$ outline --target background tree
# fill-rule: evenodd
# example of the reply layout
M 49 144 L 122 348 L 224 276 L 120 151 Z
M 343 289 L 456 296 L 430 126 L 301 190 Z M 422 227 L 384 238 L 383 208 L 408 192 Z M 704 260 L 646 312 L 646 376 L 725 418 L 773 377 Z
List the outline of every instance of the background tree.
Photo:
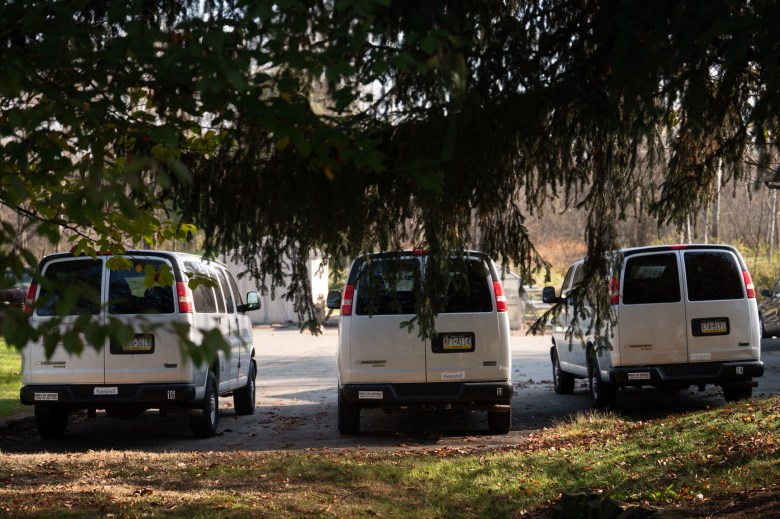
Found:
M 315 313 L 308 294 L 305 262 L 314 247 L 336 257 L 413 243 L 426 247 L 434 260 L 417 308 L 421 335 L 431 333 L 443 258 L 472 242 L 506 264 L 516 264 L 526 280 L 545 265 L 530 240 L 526 220 L 539 215 L 552 197 L 583 212 L 588 256 L 585 290 L 597 304 L 597 326 L 609 315 L 606 288 L 591 281 L 609 274 L 606 252 L 621 246 L 619 223 L 635 214 L 651 216 L 659 225 L 681 228 L 710 203 L 714 176 L 721 164 L 725 183 L 743 182 L 748 148 L 765 164 L 775 144 L 780 83 L 778 71 L 777 1 L 542 1 L 393 2 L 389 0 L 212 1 L 162 0 L 139 2 L 2 2 L 0 55 L 7 70 L 0 82 L 3 203 L 38 220 L 38 231 L 54 240 L 65 227 L 76 233 L 81 250 L 145 242 L 155 244 L 181 222 L 192 222 L 205 231 L 207 253 L 234 251 L 256 276 L 279 280 L 283 256 L 292 259 L 292 295 L 301 319 L 313 323 Z M 472 237 L 472 214 L 480 233 Z M 12 243 L 9 229 L 0 241 Z

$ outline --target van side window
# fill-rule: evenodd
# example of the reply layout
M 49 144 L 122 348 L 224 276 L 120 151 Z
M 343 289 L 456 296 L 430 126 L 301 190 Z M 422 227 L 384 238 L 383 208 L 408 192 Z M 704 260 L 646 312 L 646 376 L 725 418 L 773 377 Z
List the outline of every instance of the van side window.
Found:
M 629 257 L 625 263 L 623 287 L 623 304 L 635 304 L 669 303 L 681 301 L 679 274 L 677 262 L 677 257 L 675 253 L 663 253 Z
M 227 309 L 227 313 L 235 313 L 235 307 L 234 300 L 231 294 L 225 274 L 225 272 L 221 269 L 217 269 L 219 282 L 224 296 L 224 304 Z
M 226 276 L 229 282 L 229 284 L 232 289 L 236 303 L 239 305 L 243 305 L 243 299 L 241 293 L 239 292 L 237 284 L 233 276 L 230 272 L 226 272 Z
M 741 299 L 745 297 L 743 280 L 741 270 L 732 255 L 725 251 L 691 251 L 684 254 L 687 283 L 688 299 L 693 301 Z
M 145 270 L 148 265 L 157 269 L 166 262 L 155 260 L 145 260 L 134 260 L 132 269 L 126 270 L 111 270 L 109 276 L 108 310 L 110 314 L 148 314 L 153 313 L 170 314 L 175 312 L 174 306 L 173 287 L 159 285 L 148 288 L 144 286 L 146 274 Z
M 576 267 L 576 265 L 570 267 L 566 274 L 563 282 L 561 288 L 561 296 L 565 296 L 565 293 L 571 289 L 572 285 L 572 281 Z
M 50 263 L 43 274 L 54 286 L 50 286 L 46 283 L 42 284 L 39 299 L 43 304 L 37 311 L 38 316 L 53 316 L 57 313 L 55 308 L 62 297 L 62 288 L 66 286 L 76 286 L 81 289 L 74 306 L 68 309 L 68 315 L 89 314 L 96 315 L 100 313 L 100 301 L 102 288 L 103 270 L 103 262 L 99 260 L 85 259 L 70 260 Z
M 194 307 L 195 311 L 199 313 L 217 313 L 217 303 L 214 291 L 211 287 L 201 283 L 192 291 Z M 209 275 L 210 274 L 203 266 L 187 262 L 185 265 L 188 271 L 196 274 L 200 276 L 210 276 L 213 280 L 213 274 Z
M 465 266 L 465 275 L 456 264 L 452 264 L 449 275 L 449 283 L 444 308 L 444 313 L 480 312 L 491 312 L 493 308 L 492 297 L 487 280 L 488 270 L 482 261 L 474 260 L 467 260 Z

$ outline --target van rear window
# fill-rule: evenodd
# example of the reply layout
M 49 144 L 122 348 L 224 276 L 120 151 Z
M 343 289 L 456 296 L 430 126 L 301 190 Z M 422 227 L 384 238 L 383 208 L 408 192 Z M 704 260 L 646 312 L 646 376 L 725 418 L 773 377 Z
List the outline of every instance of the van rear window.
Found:
M 358 292 L 356 314 L 361 315 L 378 315 L 411 314 L 415 313 L 416 296 L 415 291 L 416 284 L 420 282 L 420 264 L 418 260 L 383 260 L 364 267 L 357 284 Z M 465 273 L 463 266 L 452 263 L 449 274 L 447 290 L 443 301 L 443 313 L 489 312 L 493 311 L 493 302 L 488 279 L 488 269 L 481 260 L 468 259 L 465 264 Z
M 626 261 L 624 272 L 623 291 L 623 304 L 629 305 L 636 304 L 670 303 L 681 301 L 678 265 L 675 253 L 663 253 L 629 257 Z
M 147 266 L 151 266 L 157 269 L 165 263 L 164 261 L 143 259 L 144 260 L 134 260 L 132 269 L 126 270 L 111 270 L 109 277 L 109 301 L 108 308 L 110 314 L 120 315 L 133 314 L 166 314 L 175 313 L 174 304 L 173 287 L 158 285 L 146 288 L 145 283 Z
M 741 299 L 745 297 L 742 273 L 733 255 L 726 251 L 691 251 L 684 254 L 687 283 L 688 299 L 693 301 Z
M 58 309 L 67 315 L 90 314 L 97 315 L 100 311 L 100 297 L 102 286 L 102 261 L 90 259 L 74 259 L 72 260 L 52 262 L 46 268 L 44 275 L 46 282 L 42 284 L 39 299 L 41 306 L 37 310 L 38 316 L 53 316 L 57 314 L 58 306 L 62 307 Z M 65 286 L 77 288 L 78 294 L 75 300 L 70 302 L 63 299 L 63 290 Z

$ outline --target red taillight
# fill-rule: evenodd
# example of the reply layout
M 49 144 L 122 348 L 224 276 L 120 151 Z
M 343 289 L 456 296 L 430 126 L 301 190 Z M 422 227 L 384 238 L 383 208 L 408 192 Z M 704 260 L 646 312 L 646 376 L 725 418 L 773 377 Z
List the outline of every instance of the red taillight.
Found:
M 25 300 L 23 305 L 23 309 L 26 314 L 31 315 L 33 312 L 33 305 L 38 288 L 36 284 L 31 284 L 28 289 Z
M 749 272 L 745 270 L 742 272 L 745 285 L 747 293 L 747 297 L 750 299 L 755 299 L 756 295 L 755 288 L 751 276 Z
M 193 313 L 193 301 L 191 292 L 185 282 L 177 282 L 176 285 L 178 299 L 179 313 Z
M 495 294 L 496 302 L 496 306 L 497 312 L 507 312 L 508 308 L 506 296 L 504 295 L 503 288 L 500 281 L 493 281 L 493 285 Z
M 620 291 L 619 293 L 620 285 L 620 279 L 617 277 L 611 277 L 609 286 L 611 305 L 618 305 L 620 300 Z
M 680 245 L 674 245 L 670 246 L 670 249 L 673 250 L 683 250 L 688 248 L 688 245 L 682 244 L 678 244 Z
M 352 316 L 353 301 L 354 291 L 354 286 L 347 284 L 344 288 L 343 292 L 340 312 L 341 316 Z

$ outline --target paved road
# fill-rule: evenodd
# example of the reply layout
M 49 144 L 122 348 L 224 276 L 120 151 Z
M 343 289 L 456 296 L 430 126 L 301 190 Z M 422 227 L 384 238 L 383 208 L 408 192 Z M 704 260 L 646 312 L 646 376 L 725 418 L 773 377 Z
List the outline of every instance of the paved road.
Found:
M 446 413 L 388 414 L 374 410 L 363 411 L 361 435 L 341 437 L 336 430 L 336 375 L 335 358 L 337 331 L 329 328 L 315 337 L 294 328 L 284 329 L 262 327 L 255 329 L 255 343 L 258 350 L 257 407 L 255 415 L 238 417 L 232 410 L 232 398 L 221 399 L 219 435 L 205 441 L 192 438 L 185 416 L 161 416 L 152 411 L 132 420 L 109 418 L 99 412 L 95 418 L 76 417 L 62 440 L 46 441 L 39 439 L 29 419 L 0 429 L 0 452 L 82 452 L 88 450 L 188 451 L 245 450 L 259 451 L 364 447 L 375 449 L 479 446 L 494 447 L 521 444 L 529 432 L 570 419 L 590 409 L 585 381 L 578 382 L 574 395 L 556 395 L 552 388 L 549 354 L 550 336 L 530 337 L 518 334 L 512 336 L 514 394 L 512 431 L 507 435 L 492 436 L 487 433 L 486 414 L 454 411 Z M 665 415 L 725 405 L 718 389 L 708 387 L 704 393 L 693 388 L 669 396 L 651 389 L 620 391 L 618 395 L 619 414 L 628 419 L 645 420 Z M 767 369 L 754 394 L 755 398 L 780 393 L 780 339 L 763 342 L 763 359 Z

